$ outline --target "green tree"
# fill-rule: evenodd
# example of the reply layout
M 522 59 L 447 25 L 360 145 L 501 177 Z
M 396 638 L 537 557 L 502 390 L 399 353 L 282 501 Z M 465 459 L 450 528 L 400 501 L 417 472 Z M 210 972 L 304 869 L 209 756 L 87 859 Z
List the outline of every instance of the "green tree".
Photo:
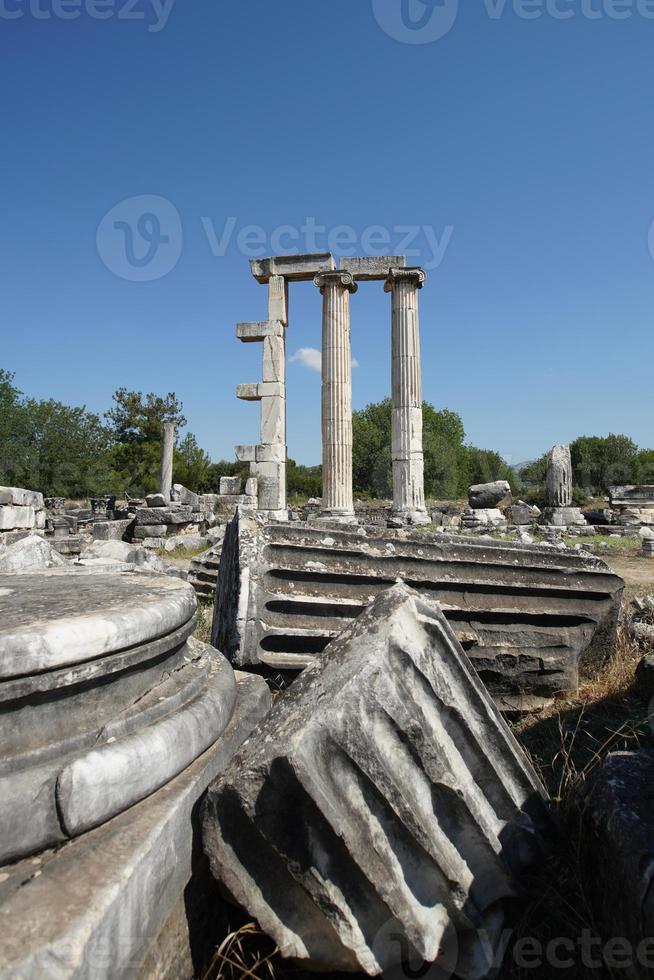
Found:
M 209 473 L 211 462 L 210 458 L 206 452 L 200 448 L 195 437 L 192 433 L 187 433 L 175 450 L 173 472 L 175 482 L 180 483 L 194 492 L 208 492 L 210 488 Z
M 607 437 L 579 437 L 571 445 L 571 451 L 573 471 L 573 483 L 581 487 L 588 493 L 605 493 L 611 485 L 630 484 L 634 478 L 634 471 L 638 448 L 628 436 L 611 434 Z
M 634 483 L 652 485 L 654 484 L 654 450 L 642 450 L 635 456 L 633 471 L 633 479 Z
M 142 392 L 131 392 L 121 386 L 112 397 L 115 405 L 105 414 L 113 429 L 115 438 L 118 443 L 125 444 L 132 442 L 161 442 L 164 422 L 173 422 L 177 430 L 186 427 L 187 421 L 183 414 L 183 407 L 173 392 L 169 393 L 164 397 L 149 392 L 144 398 Z
M 29 416 L 24 404 L 22 394 L 13 384 L 14 374 L 0 368 L 0 483 L 4 485 L 19 485 L 27 469 L 30 455 L 30 433 Z

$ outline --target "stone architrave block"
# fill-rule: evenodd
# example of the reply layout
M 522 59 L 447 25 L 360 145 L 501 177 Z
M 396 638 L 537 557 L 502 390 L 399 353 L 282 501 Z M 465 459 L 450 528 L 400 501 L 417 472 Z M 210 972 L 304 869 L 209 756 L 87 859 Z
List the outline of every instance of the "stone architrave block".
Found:
M 0 507 L 0 531 L 9 530 L 34 528 L 36 524 L 36 514 L 34 506 L 6 505 Z
M 237 399 L 249 401 L 257 401 L 267 397 L 271 397 L 284 398 L 284 386 L 281 382 L 267 381 L 263 381 L 256 383 L 251 383 L 239 384 L 237 387 Z
M 319 273 L 335 270 L 335 264 L 332 254 L 327 252 L 298 255 L 275 256 L 267 258 L 250 260 L 250 266 L 252 274 L 260 283 L 268 283 L 272 276 L 280 276 L 290 281 L 310 281 Z
M 203 842 L 214 875 L 274 940 L 283 956 L 295 958 L 316 970 L 391 974 L 405 958 L 415 967 L 434 961 L 451 976 L 480 979 L 491 968 L 504 925 L 504 903 L 521 895 L 521 877 L 543 857 L 549 824 L 545 792 L 438 608 L 400 583 L 381 594 L 357 622 L 346 628 L 277 703 L 225 772 L 210 786 L 203 816 Z
M 384 281 L 388 278 L 391 268 L 406 268 L 406 260 L 405 256 L 375 256 L 373 257 L 351 257 L 341 258 L 339 268 L 352 274 L 355 280 L 362 281 L 370 281 L 379 280 Z
M 140 508 L 136 510 L 136 525 L 162 525 L 191 523 L 192 515 L 191 507 L 182 505 L 177 507 L 155 508 Z
M 240 477 L 220 477 L 220 495 L 237 495 L 241 493 L 242 481 Z

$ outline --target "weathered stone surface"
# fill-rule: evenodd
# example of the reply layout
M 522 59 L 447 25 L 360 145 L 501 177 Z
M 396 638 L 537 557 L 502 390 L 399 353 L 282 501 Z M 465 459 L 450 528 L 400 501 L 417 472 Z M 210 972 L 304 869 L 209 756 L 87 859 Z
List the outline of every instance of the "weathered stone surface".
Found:
M 238 665 L 262 664 L 279 669 L 303 669 L 347 623 L 358 616 L 378 593 L 400 578 L 440 603 L 457 636 L 488 688 L 503 706 L 529 704 L 578 687 L 580 665 L 598 662 L 613 645 L 623 583 L 599 558 L 543 547 L 439 534 L 432 540 L 414 532 L 369 528 L 352 530 L 263 523 L 243 516 L 228 524 L 222 555 L 212 642 Z
M 280 276 L 289 281 L 311 281 L 318 273 L 335 269 L 334 257 L 329 253 L 311 253 L 303 255 L 290 255 L 250 260 L 250 266 L 252 274 L 260 283 L 268 283 L 272 276 Z
M 631 965 L 621 956 L 619 975 L 637 980 L 650 976 L 654 960 L 652 939 L 654 930 L 654 752 L 642 750 L 637 752 L 615 752 L 607 757 L 591 779 L 587 780 L 579 804 L 584 826 L 579 838 L 585 860 L 586 878 L 593 885 L 588 891 L 598 923 L 607 936 L 618 936 L 632 945 Z
M 340 259 L 339 268 L 352 274 L 355 280 L 362 281 L 372 281 L 376 280 L 383 281 L 387 279 L 392 268 L 405 268 L 407 259 L 403 256 L 367 256 L 365 257 L 346 257 Z
M 242 481 L 240 477 L 220 477 L 220 494 L 223 495 L 227 494 L 234 495 L 238 495 L 241 493 L 242 485 Z
M 19 507 L 30 507 L 36 510 L 41 510 L 45 507 L 43 495 L 41 493 L 28 490 L 22 488 L 8 487 L 0 487 L 0 505 L 9 505 Z
M 155 639 L 193 617 L 197 605 L 193 590 L 183 583 L 161 576 L 134 576 L 129 574 L 112 576 L 105 582 L 101 576 L 85 574 L 81 571 L 56 570 L 14 577 L 6 575 L 0 578 L 0 628 L 3 632 L 0 647 L 0 679 L 57 668 L 102 656 L 123 648 Z M 119 546 L 120 542 L 98 542 L 93 547 Z
M 496 508 L 498 504 L 510 496 L 511 491 L 510 484 L 506 481 L 497 481 L 487 484 L 474 485 L 469 488 L 468 498 L 471 509 L 492 509 Z
M 5 505 L 0 507 L 0 531 L 19 529 L 27 529 L 34 528 L 36 524 L 36 514 L 35 509 L 31 506 L 23 506 Z
M 178 503 L 191 507 L 193 512 L 200 510 L 200 500 L 199 495 L 180 484 L 173 484 L 171 492 L 171 500 Z
M 150 525 L 138 525 L 133 528 L 133 536 L 135 539 L 158 538 L 165 538 L 167 534 L 168 526 L 167 524 L 154 524 Z
M 66 562 L 50 544 L 38 535 L 30 535 L 6 547 L 0 546 L 0 574 L 31 572 L 65 566 Z
M 496 508 L 469 510 L 462 515 L 462 525 L 471 527 L 488 526 L 497 527 L 502 526 L 507 527 L 507 520 L 503 512 Z
M 536 522 L 541 517 L 541 511 L 538 507 L 528 504 L 521 500 L 512 504 L 510 510 L 510 518 L 512 523 L 519 526 L 529 525 Z
M 163 494 L 159 493 L 154 493 L 146 495 L 146 504 L 148 508 L 163 508 L 170 504 L 170 499 L 167 500 Z
M 57 976 L 91 980 L 100 978 L 154 976 L 148 969 L 149 959 L 163 949 L 163 933 L 167 928 L 166 945 L 174 965 L 158 964 L 156 975 L 164 980 L 196 975 L 196 953 L 208 940 L 190 914 L 185 929 L 171 939 L 169 924 L 172 910 L 179 906 L 188 913 L 188 899 L 205 864 L 196 860 L 199 848 L 198 801 L 210 780 L 221 771 L 270 706 L 270 694 L 261 678 L 241 675 L 237 677 L 237 698 L 231 721 L 210 748 L 166 786 L 90 834 L 79 837 L 37 866 L 31 858 L 0 870 L 0 911 L 4 928 L 0 934 L 0 978 L 7 979 Z
M 136 525 L 162 525 L 190 523 L 192 518 L 192 508 L 187 505 L 177 505 L 173 507 L 161 508 L 140 508 L 136 510 Z
M 544 507 L 542 514 L 542 523 L 556 527 L 579 526 L 586 526 L 586 520 L 579 508 L 568 506 L 570 507 Z
M 570 449 L 569 445 L 556 445 L 550 451 L 547 458 L 546 495 L 546 503 L 548 507 L 557 508 L 566 508 L 572 506 L 572 466 Z
M 436 960 L 442 948 L 457 952 L 454 962 L 440 961 L 460 977 L 481 977 L 488 970 L 503 924 L 502 901 L 520 894 L 520 874 L 541 855 L 542 833 L 548 822 L 544 791 L 473 670 L 440 611 L 403 585 L 381 594 L 357 622 L 346 629 L 284 695 L 226 771 L 209 788 L 203 822 L 203 839 L 215 875 L 274 939 L 284 956 L 298 958 L 321 970 L 363 971 L 372 976 L 399 966 L 403 947 L 420 962 Z
M 199 534 L 185 534 L 168 538 L 165 542 L 165 551 L 172 552 L 179 549 L 185 549 L 189 550 L 208 547 L 208 539 Z
M 106 560 L 123 562 L 146 570 L 164 572 L 164 565 L 154 556 L 149 554 L 144 550 L 146 541 L 137 539 L 137 544 L 114 540 L 105 541 L 95 541 L 85 550 L 84 561 L 95 560 Z
M 133 532 L 134 523 L 133 519 L 128 518 L 119 520 L 103 522 L 94 522 L 92 529 L 93 539 L 99 541 L 122 540 Z
M 611 507 L 621 507 L 654 508 L 654 485 L 633 485 L 629 486 L 615 486 L 609 487 L 609 495 Z

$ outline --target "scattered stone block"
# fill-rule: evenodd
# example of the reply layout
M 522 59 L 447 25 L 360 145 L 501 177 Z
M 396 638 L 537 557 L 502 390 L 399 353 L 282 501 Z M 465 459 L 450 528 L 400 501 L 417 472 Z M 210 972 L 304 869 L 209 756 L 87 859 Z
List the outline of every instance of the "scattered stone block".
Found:
M 93 539 L 101 541 L 116 540 L 122 540 L 133 532 L 134 528 L 134 519 L 127 519 L 103 522 L 94 522 L 92 529 Z
M 242 481 L 240 477 L 220 477 L 220 495 L 241 495 Z
M 42 537 L 35 535 L 28 536 L 6 547 L 0 546 L 0 574 L 15 574 L 65 566 L 67 561 Z
M 542 520 L 545 524 L 556 527 L 565 527 L 578 525 L 581 526 L 586 526 L 586 521 L 580 509 L 575 507 L 570 506 L 552 507 L 548 506 L 543 509 Z
M 200 510 L 200 499 L 198 495 L 180 484 L 173 484 L 171 494 L 171 500 L 189 507 L 194 511 Z
M 150 525 L 138 525 L 133 528 L 133 539 L 143 539 L 156 537 L 165 538 L 168 528 L 168 524 L 154 524 Z
M 510 519 L 513 524 L 519 526 L 525 526 L 537 522 L 541 515 L 541 511 L 538 507 L 530 505 L 521 500 L 512 504 L 510 511 Z
M 468 496 L 470 507 L 475 510 L 482 509 L 494 509 L 500 503 L 510 496 L 511 492 L 510 484 L 506 481 L 496 481 L 491 483 L 471 486 L 469 490 Z
M 146 496 L 146 504 L 148 508 L 163 508 L 169 505 L 169 503 L 163 493 L 154 493 Z
M 36 510 L 42 510 L 45 506 L 43 495 L 40 493 L 20 488 L 10 487 L 0 487 L 0 506 L 30 507 Z
M 186 505 L 177 505 L 164 508 L 139 508 L 136 512 L 136 526 L 156 525 L 187 524 L 191 522 L 192 518 L 192 510 L 190 506 Z
M 503 926 L 502 902 L 519 894 L 521 875 L 541 857 L 548 821 L 545 792 L 482 685 L 440 611 L 401 584 L 379 595 L 371 607 L 336 639 L 313 666 L 283 696 L 226 771 L 209 787 L 203 820 L 203 841 L 214 875 L 274 939 L 284 956 L 307 962 L 312 969 L 377 974 L 399 968 L 403 950 L 419 963 L 438 961 L 439 951 L 456 949 L 455 961 L 439 960 L 460 977 L 471 963 L 490 966 Z

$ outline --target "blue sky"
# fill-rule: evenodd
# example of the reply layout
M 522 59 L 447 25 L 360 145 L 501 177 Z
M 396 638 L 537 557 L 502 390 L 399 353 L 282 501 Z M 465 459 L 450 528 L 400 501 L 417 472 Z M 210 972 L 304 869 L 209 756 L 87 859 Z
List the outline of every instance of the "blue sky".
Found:
M 266 290 L 250 276 L 248 256 L 312 244 L 360 254 L 363 244 L 392 251 L 411 233 L 412 263 L 431 267 L 421 297 L 424 398 L 462 414 L 469 440 L 519 462 L 580 434 L 628 433 L 642 446 L 654 445 L 652 394 L 654 264 L 648 238 L 654 217 L 654 4 L 649 0 L 439 0 L 237 0 L 0 0 L 0 66 L 3 148 L 0 158 L 2 367 L 13 370 L 22 390 L 103 411 L 117 386 L 179 394 L 192 430 L 214 458 L 233 458 L 233 444 L 258 441 L 258 408 L 235 400 L 236 383 L 260 380 L 260 347 L 235 340 L 236 321 L 266 318 Z M 355 408 L 388 395 L 390 387 L 390 306 L 380 283 L 362 284 L 352 303 Z M 288 367 L 288 439 L 290 456 L 310 464 L 320 460 L 320 377 L 297 358 Z M 311 283 L 292 287 L 287 352 L 320 347 L 320 294 Z M 144 211 L 156 215 L 159 226 L 133 228 Z M 137 262 L 130 265 L 124 251 L 129 234 Z

